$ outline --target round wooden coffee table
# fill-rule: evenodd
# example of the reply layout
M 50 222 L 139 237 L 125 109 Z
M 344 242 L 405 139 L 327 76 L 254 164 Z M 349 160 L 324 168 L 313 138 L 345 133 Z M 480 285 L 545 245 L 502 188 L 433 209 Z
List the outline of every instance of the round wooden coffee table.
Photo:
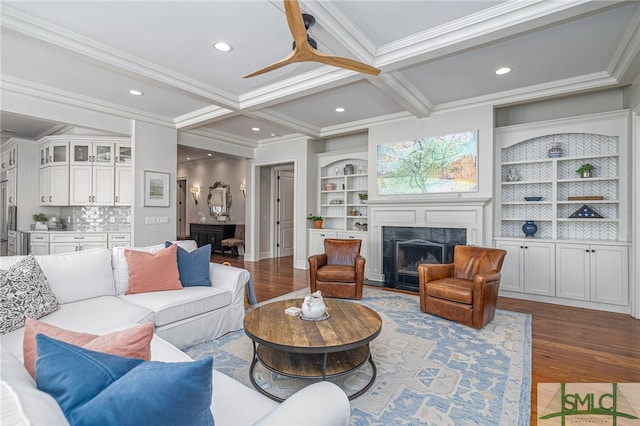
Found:
M 271 371 L 285 376 L 304 379 L 324 380 L 352 372 L 368 361 L 373 371 L 371 379 L 361 389 L 349 396 L 349 400 L 358 397 L 371 387 L 376 377 L 376 367 L 370 352 L 369 343 L 380 334 L 382 323 L 380 316 L 373 310 L 358 303 L 335 299 L 324 298 L 329 318 L 321 321 L 309 321 L 285 314 L 284 310 L 292 306 L 301 307 L 304 299 L 292 299 L 273 302 L 257 307 L 246 315 L 244 321 L 244 330 L 253 343 L 254 354 L 249 373 L 251 382 L 258 391 L 279 402 L 284 399 L 265 391 L 255 380 L 254 369 L 258 362 Z

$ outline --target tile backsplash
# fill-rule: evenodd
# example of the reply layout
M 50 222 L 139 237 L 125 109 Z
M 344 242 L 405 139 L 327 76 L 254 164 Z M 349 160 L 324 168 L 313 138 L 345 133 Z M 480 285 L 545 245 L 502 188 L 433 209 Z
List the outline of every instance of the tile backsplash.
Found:
M 129 232 L 131 229 L 131 207 L 91 206 L 79 206 L 75 207 L 61 207 L 59 221 L 65 226 L 67 230 L 82 231 L 113 232 Z

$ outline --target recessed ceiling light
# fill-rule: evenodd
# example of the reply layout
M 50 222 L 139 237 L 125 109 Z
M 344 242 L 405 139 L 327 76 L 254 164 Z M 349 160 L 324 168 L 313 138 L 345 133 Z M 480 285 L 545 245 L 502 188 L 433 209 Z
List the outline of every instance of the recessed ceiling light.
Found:
M 190 160 L 191 160 L 191 157 L 188 157 L 185 159 Z
M 275 133 L 270 133 L 271 138 L 272 137 L 276 137 L 278 135 Z
M 132 89 L 133 90 L 129 90 L 129 94 L 136 96 L 142 96 L 144 93 L 138 90 Z
M 252 127 L 252 128 L 251 130 L 255 132 L 257 132 L 261 130 L 259 127 Z
M 206 154 L 209 156 L 212 156 L 212 154 L 210 153 Z
M 232 46 L 227 43 L 222 41 L 218 41 L 213 43 L 213 47 L 217 50 L 221 52 L 229 52 L 232 50 Z
M 335 108 L 335 111 L 338 112 L 344 112 L 345 110 L 345 108 L 343 107 L 339 107 Z
M 507 67 L 502 67 L 495 71 L 495 74 L 499 75 L 503 75 L 508 73 L 511 72 L 511 68 Z

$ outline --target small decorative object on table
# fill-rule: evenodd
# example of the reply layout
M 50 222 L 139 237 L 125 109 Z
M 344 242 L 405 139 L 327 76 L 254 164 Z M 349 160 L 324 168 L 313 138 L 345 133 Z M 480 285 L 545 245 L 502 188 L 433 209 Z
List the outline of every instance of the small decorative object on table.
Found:
M 321 291 L 317 291 L 305 296 L 302 306 L 302 311 L 301 318 L 307 320 L 311 320 L 316 321 L 326 319 L 329 317 L 326 313 L 326 308 L 325 304 L 321 295 Z
M 586 163 L 582 165 L 576 170 L 576 173 L 580 174 L 581 179 L 582 178 L 591 178 L 592 176 L 593 171 L 596 167 L 595 166 L 590 164 L 591 163 Z
M 523 226 L 522 227 L 523 232 L 524 232 L 526 237 L 533 237 L 538 230 L 538 226 L 531 220 L 527 220 Z
M 563 152 L 560 143 L 552 143 L 552 147 L 548 150 L 548 157 L 551 158 L 556 158 L 561 157 L 563 156 Z
M 508 169 L 508 173 L 505 179 L 508 182 L 515 182 L 520 180 L 520 179 L 515 169 Z
M 354 228 L 361 231 L 367 231 L 368 227 L 367 223 L 362 223 L 362 224 L 359 222 L 355 222 L 354 224 Z
M 325 189 L 328 190 L 335 190 L 336 188 L 336 184 L 334 183 L 326 183 L 325 185 Z

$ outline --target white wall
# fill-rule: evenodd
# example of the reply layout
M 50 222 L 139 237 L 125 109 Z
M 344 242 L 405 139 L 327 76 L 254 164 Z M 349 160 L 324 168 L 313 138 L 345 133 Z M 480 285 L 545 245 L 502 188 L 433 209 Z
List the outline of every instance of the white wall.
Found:
M 369 132 L 369 149 L 368 153 L 369 169 L 369 199 L 388 200 L 418 201 L 422 200 L 426 203 L 440 199 L 451 199 L 456 194 L 427 195 L 378 196 L 376 182 L 376 161 L 377 145 L 474 130 L 478 130 L 478 145 L 479 189 L 477 193 L 460 194 L 459 198 L 475 198 L 482 197 L 491 198 L 493 193 L 493 160 L 494 156 L 493 111 L 492 106 L 483 106 L 444 113 L 434 114 L 428 118 L 420 119 L 411 118 L 370 127 Z M 481 245 L 492 246 L 492 200 L 483 208 L 483 233 Z
M 177 130 L 157 125 L 136 121 L 133 126 L 132 145 L 134 188 L 134 199 L 132 209 L 132 243 L 136 246 L 142 246 L 158 244 L 176 239 L 176 184 L 177 152 Z M 144 171 L 151 171 L 169 173 L 169 207 L 144 207 Z M 167 218 L 167 223 L 145 225 L 146 218 Z

